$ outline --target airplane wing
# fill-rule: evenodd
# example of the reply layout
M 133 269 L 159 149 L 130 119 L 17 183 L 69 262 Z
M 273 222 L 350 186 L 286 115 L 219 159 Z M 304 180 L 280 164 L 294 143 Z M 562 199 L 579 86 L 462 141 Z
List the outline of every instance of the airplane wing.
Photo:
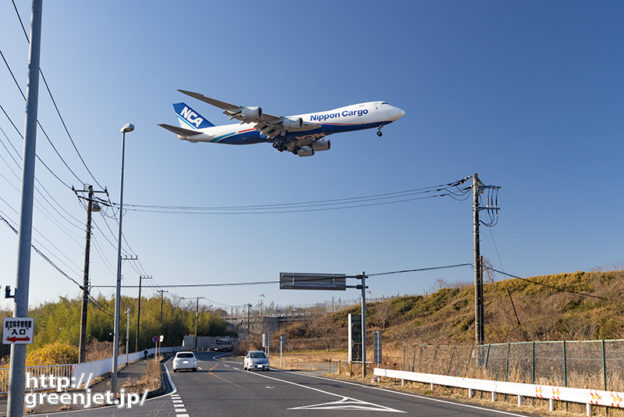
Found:
M 255 129 L 272 139 L 278 136 L 283 136 L 288 132 L 301 132 L 315 129 L 320 127 L 320 125 L 303 121 L 301 118 L 291 118 L 272 115 L 263 112 L 261 107 L 253 107 L 239 106 L 211 98 L 198 93 L 182 90 L 178 90 L 180 92 L 224 110 L 223 113 L 227 115 L 231 119 L 235 119 L 239 120 L 243 123 L 253 123 Z

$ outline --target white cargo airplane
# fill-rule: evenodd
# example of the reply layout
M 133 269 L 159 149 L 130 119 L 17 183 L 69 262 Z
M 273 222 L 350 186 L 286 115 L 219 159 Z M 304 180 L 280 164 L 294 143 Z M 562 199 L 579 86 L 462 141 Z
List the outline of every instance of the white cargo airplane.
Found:
M 178 91 L 219 108 L 231 119 L 238 119 L 242 123 L 216 126 L 184 103 L 177 103 L 173 105 L 179 119 L 180 127 L 164 124 L 158 125 L 178 135 L 179 139 L 194 142 L 208 142 L 241 145 L 269 142 L 280 152 L 286 150 L 301 157 L 314 155 L 315 151 L 330 150 L 330 141 L 323 138 L 329 134 L 372 128 L 378 128 L 377 135 L 382 136 L 381 128 L 385 125 L 394 122 L 403 116 L 406 112 L 381 101 L 362 103 L 321 112 L 281 117 L 264 113 L 261 107 L 253 107 L 239 106 L 210 98 L 198 93 L 182 90 Z

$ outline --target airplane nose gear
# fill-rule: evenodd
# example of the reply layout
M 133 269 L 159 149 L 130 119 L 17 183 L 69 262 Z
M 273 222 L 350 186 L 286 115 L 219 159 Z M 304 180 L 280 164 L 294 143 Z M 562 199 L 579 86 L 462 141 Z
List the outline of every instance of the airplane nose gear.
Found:
M 378 127 L 377 136 L 381 137 L 383 134 L 381 130 L 382 128 L 382 126 L 380 126 Z

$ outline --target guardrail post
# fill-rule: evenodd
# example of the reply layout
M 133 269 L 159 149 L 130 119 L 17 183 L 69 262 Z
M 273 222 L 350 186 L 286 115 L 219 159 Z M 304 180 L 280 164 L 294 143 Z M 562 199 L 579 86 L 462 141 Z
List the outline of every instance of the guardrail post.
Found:
M 521 395 L 518 395 L 517 398 L 517 406 L 520 407 L 522 406 L 523 398 Z
M 587 403 L 586 406 L 586 416 L 589 417 L 591 416 L 592 412 L 592 405 L 589 403 Z
M 473 397 L 473 391 L 470 387 L 468 390 L 468 397 L 469 399 Z
M 496 401 L 496 393 L 494 390 L 491 394 L 491 401 L 494 402 Z
M 549 411 L 552 412 L 554 411 L 554 401 L 551 397 L 549 400 Z

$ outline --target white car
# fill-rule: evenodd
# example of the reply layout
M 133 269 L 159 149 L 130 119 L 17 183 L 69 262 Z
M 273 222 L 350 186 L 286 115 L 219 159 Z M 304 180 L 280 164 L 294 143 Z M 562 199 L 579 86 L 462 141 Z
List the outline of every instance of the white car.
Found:
M 191 370 L 196 373 L 197 369 L 197 360 L 193 352 L 187 351 L 181 351 L 183 352 L 178 352 L 175 356 L 173 360 L 173 371 L 176 372 L 181 369 Z
M 249 351 L 244 360 L 244 370 L 260 370 L 269 371 L 270 369 L 269 359 L 263 351 Z

